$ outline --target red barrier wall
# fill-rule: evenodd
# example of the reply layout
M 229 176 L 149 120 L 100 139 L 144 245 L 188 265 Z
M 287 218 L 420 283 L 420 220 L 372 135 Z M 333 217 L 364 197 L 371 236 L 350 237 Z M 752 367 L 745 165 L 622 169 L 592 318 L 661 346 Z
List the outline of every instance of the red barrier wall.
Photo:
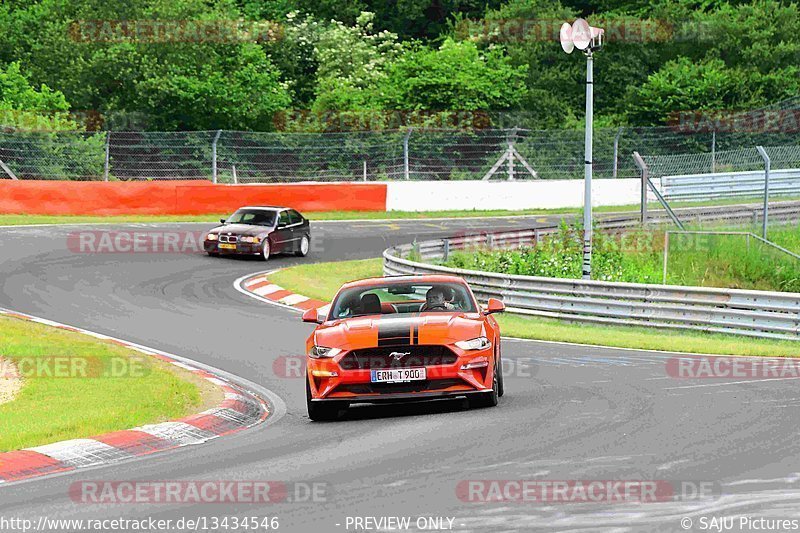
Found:
M 242 205 L 276 205 L 292 207 L 305 212 L 342 210 L 353 211 L 386 211 L 386 184 L 354 183 L 235 185 L 215 185 L 205 181 L 163 182 L 95 182 L 12 180 L 0 180 L 0 213 L 18 213 L 52 215 L 113 215 L 136 214 L 171 215 L 196 215 L 231 212 Z

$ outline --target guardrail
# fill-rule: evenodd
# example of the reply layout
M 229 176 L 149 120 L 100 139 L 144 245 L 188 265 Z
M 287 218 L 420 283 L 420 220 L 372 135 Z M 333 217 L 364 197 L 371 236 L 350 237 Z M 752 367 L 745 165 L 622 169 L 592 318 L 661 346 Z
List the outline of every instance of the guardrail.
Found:
M 677 201 L 708 200 L 729 198 L 756 197 L 764 194 L 765 171 L 734 172 L 665 176 L 661 177 L 661 193 L 667 201 Z M 770 171 L 770 194 L 779 195 L 800 194 L 800 169 L 784 169 Z
M 471 235 L 406 244 L 387 249 L 383 254 L 385 275 L 448 274 L 461 276 L 470 284 L 477 298 L 485 302 L 489 297 L 503 300 L 509 312 L 533 316 L 615 325 L 633 325 L 678 330 L 697 330 L 768 338 L 800 340 L 800 293 L 791 293 L 594 281 L 513 275 L 458 269 L 407 259 L 411 255 L 422 260 L 442 260 L 452 251 L 480 247 L 507 248 L 536 243 L 541 236 L 558 229 L 551 227 L 476 235 Z M 599 226 L 624 229 L 637 223 L 632 218 L 617 217 L 601 220 Z

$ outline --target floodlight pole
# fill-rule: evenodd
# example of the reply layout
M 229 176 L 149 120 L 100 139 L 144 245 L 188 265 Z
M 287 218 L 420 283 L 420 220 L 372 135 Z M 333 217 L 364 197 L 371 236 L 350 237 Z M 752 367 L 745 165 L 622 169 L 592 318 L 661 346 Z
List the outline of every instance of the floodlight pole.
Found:
M 582 278 L 586 280 L 591 279 L 592 240 L 593 236 L 592 225 L 592 204 L 591 200 L 592 186 L 592 158 L 593 150 L 592 146 L 593 136 L 593 56 L 590 48 L 586 53 L 587 61 L 586 84 L 586 104 L 585 139 L 584 184 L 585 188 L 584 203 L 584 216 L 583 220 L 584 228 Z

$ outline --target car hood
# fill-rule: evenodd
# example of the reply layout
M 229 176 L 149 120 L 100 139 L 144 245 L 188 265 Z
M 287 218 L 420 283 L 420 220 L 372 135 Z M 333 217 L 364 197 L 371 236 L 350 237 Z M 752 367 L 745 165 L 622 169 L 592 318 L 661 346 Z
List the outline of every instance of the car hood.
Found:
M 477 313 L 437 313 L 421 314 L 413 313 L 351 318 L 324 323 L 314 333 L 314 344 L 322 346 L 335 347 L 348 350 L 380 346 L 419 344 L 451 344 L 460 340 L 468 340 L 485 335 L 483 316 Z
M 227 225 L 221 225 L 209 230 L 209 233 L 243 235 L 253 236 L 271 232 L 274 228 L 263 226 L 259 226 L 243 224 L 229 224 Z

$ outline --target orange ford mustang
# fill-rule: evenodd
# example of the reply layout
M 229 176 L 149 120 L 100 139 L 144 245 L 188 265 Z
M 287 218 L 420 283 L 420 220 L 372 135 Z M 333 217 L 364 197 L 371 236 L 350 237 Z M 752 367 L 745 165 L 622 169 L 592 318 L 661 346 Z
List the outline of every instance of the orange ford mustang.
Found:
M 319 324 L 307 341 L 307 376 L 306 385 L 308 413 L 312 420 L 333 420 L 351 403 L 360 402 L 403 401 L 465 396 L 473 408 L 495 406 L 503 392 L 499 326 L 492 314 L 504 311 L 504 303 L 491 298 L 483 310 L 464 280 L 456 276 L 427 275 L 373 278 L 348 283 L 342 286 L 325 314 L 316 309 L 306 310 L 302 320 Z

